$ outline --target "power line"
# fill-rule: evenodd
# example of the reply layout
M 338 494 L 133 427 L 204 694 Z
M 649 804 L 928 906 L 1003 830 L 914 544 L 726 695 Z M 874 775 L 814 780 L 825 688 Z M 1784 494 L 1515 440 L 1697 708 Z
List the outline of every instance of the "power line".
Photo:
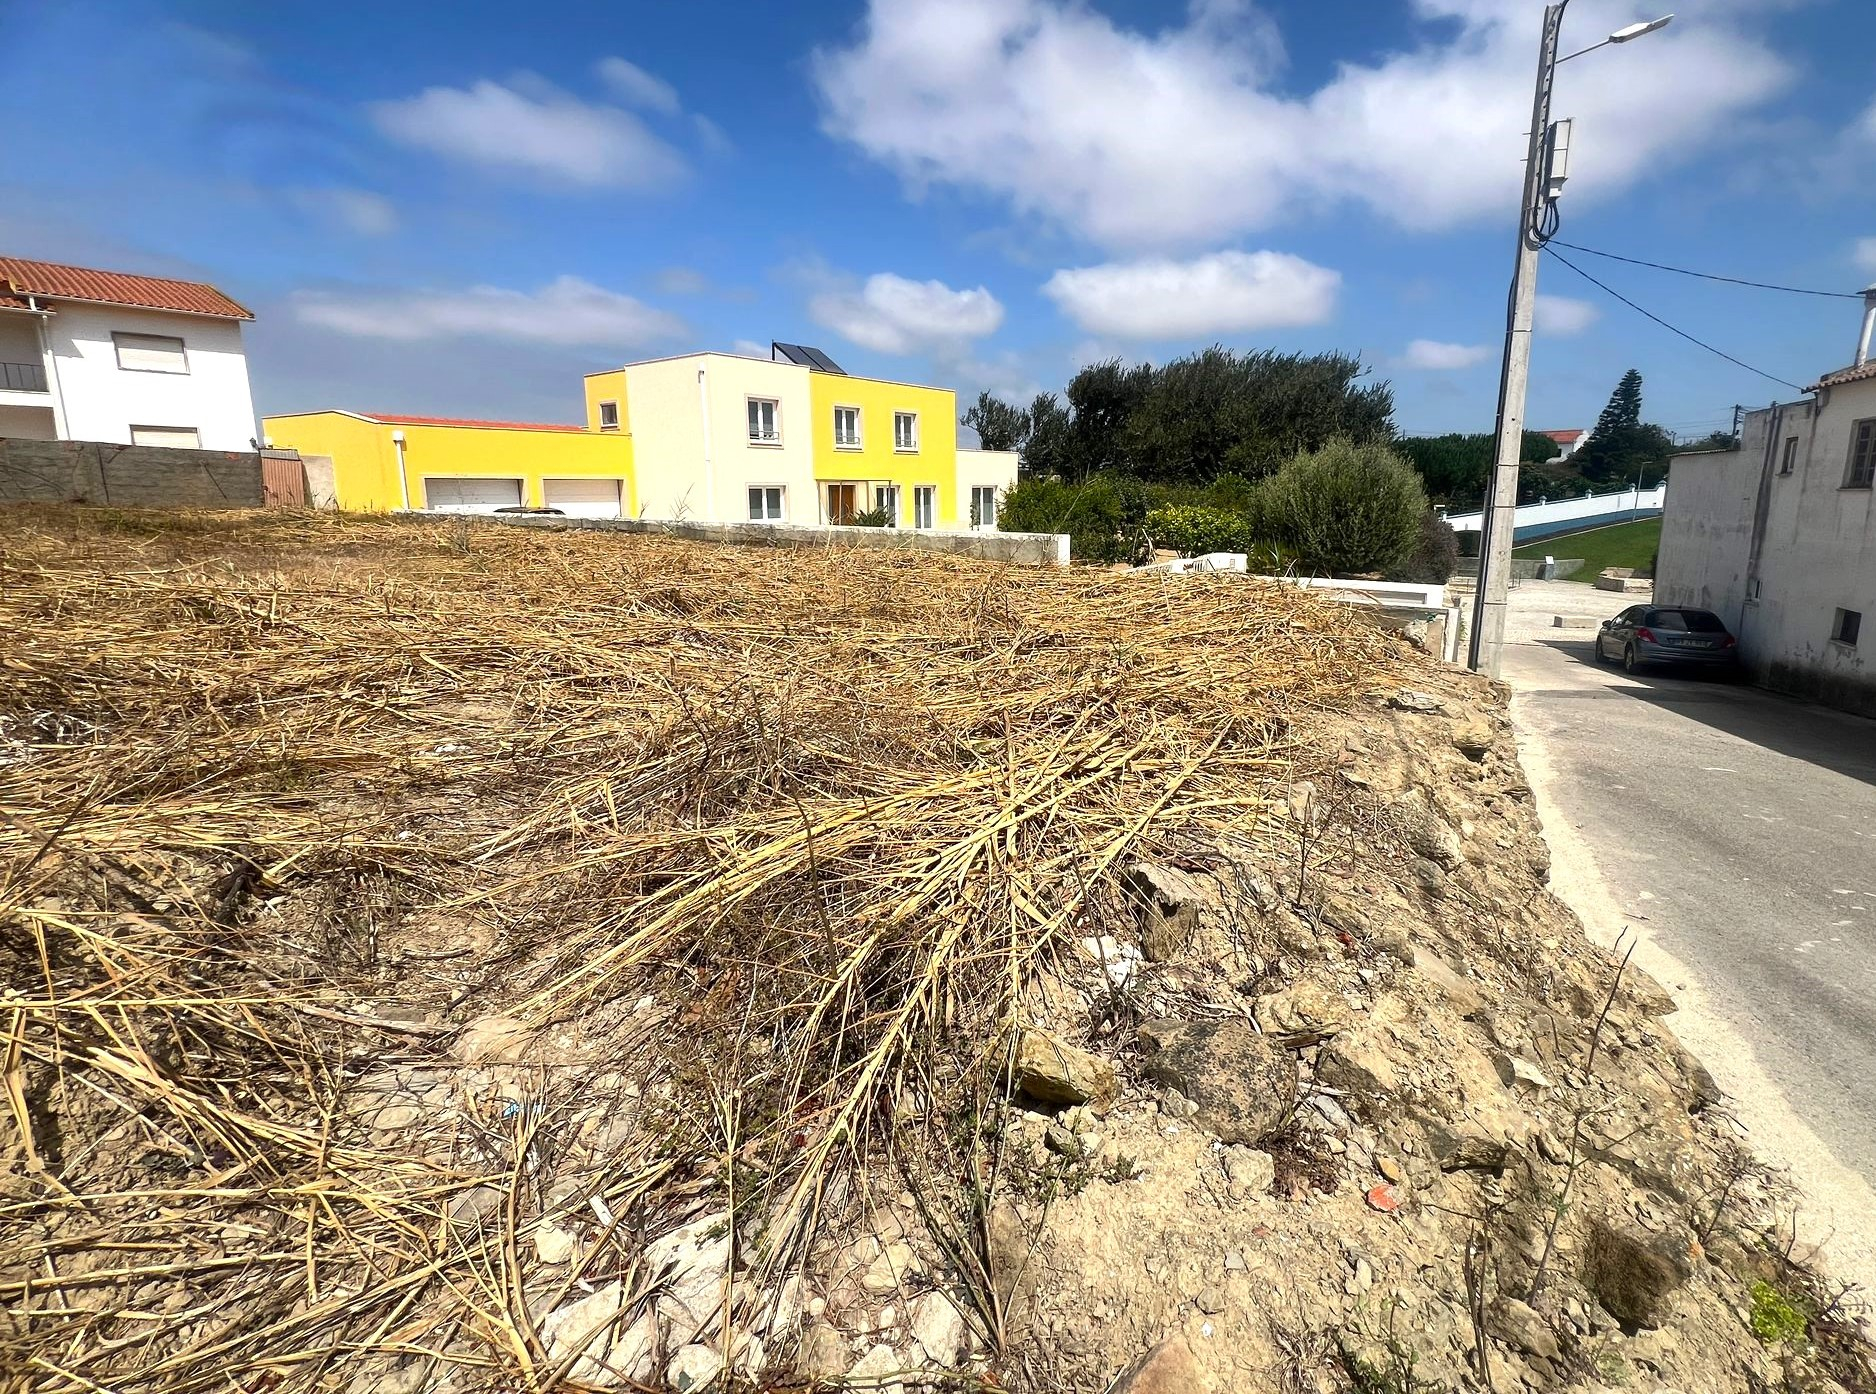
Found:
M 1833 298 L 1863 299 L 1861 293 L 1829 291 L 1794 287 L 1696 271 L 1607 252 L 1557 240 L 1556 245 L 1604 258 L 1696 278 L 1749 287 L 1805 295 Z
M 1684 339 L 1754 374 L 1801 392 L 1806 390 L 1799 385 L 1759 369 L 1689 334 L 1642 307 L 1580 268 L 1557 252 L 1550 243 L 1543 248 L 1558 261 L 1589 282 L 1657 324 Z

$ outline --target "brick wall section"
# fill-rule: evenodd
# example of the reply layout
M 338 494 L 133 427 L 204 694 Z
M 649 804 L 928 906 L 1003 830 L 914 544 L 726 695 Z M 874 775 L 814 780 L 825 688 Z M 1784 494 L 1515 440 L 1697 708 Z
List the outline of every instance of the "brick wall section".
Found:
M 451 517 L 469 523 L 493 523 L 555 531 L 571 528 L 660 535 L 735 545 L 800 548 L 838 546 L 926 551 L 1027 565 L 1067 565 L 1068 541 L 1067 535 L 988 532 L 936 532 L 856 527 L 739 523 L 666 522 L 518 515 L 459 514 Z M 437 514 L 413 510 L 398 516 L 435 521 Z
M 65 441 L 34 441 L 0 437 L 0 503 L 67 502 L 134 507 L 257 508 L 263 504 L 261 457 L 252 453 Z

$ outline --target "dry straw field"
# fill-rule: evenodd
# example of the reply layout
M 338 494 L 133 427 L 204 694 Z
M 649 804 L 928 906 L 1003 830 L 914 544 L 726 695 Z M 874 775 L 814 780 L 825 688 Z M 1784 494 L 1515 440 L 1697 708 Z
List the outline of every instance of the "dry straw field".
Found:
M 662 539 L 322 516 L 153 514 L 46 509 L 0 517 L 0 1155 L 0 1367 L 28 1388 L 63 1391 L 250 1391 L 374 1386 L 371 1361 L 419 1353 L 447 1363 L 458 1388 L 548 1388 L 568 1376 L 537 1335 L 535 1316 L 578 1285 L 639 1272 L 643 1241 L 708 1201 L 736 1215 L 737 1269 L 764 1281 L 803 1263 L 817 1229 L 866 1177 L 915 1155 L 931 1181 L 920 1199 L 954 1214 L 960 1264 L 974 1261 L 972 1208 L 992 1183 L 967 1120 L 1029 983 L 1065 944 L 1128 918 L 1115 884 L 1122 858 L 1291 839 L 1282 788 L 1314 768 L 1310 725 L 1408 674 L 1406 647 L 1305 593 L 1254 584 L 1023 570 L 911 555 L 714 548 Z M 382 1078 L 442 1056 L 461 1024 L 500 1011 L 540 1029 L 545 1046 L 475 1098 L 431 1093 L 387 1127 Z M 529 1237 L 568 1204 L 610 1219 L 606 1238 L 569 1269 L 542 1270 Z M 646 1126 L 607 1131 L 628 1106 Z

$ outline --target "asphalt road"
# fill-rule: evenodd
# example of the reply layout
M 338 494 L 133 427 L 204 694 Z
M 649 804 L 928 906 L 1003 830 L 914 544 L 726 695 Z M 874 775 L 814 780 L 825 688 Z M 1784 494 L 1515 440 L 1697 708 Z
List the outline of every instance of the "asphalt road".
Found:
M 1683 1001 L 1669 1023 L 1706 1061 L 1761 1144 L 1818 1191 L 1817 1205 L 1839 1232 L 1855 1231 L 1864 1266 L 1876 1252 L 1870 1185 L 1876 1182 L 1876 723 L 1710 678 L 1655 675 L 1634 679 L 1592 660 L 1593 629 L 1544 629 L 1558 610 L 1605 617 L 1635 600 L 1552 582 L 1517 593 L 1503 673 L 1514 689 L 1513 716 L 1552 842 L 1578 842 L 1577 884 L 1557 887 L 1578 909 L 1601 935 L 1631 924 L 1666 956 L 1654 970 Z

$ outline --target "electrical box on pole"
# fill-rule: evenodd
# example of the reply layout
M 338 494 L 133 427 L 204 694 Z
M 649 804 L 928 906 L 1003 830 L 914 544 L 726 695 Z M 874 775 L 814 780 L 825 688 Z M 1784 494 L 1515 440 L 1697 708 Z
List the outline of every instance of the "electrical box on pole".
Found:
M 1554 200 L 1559 197 L 1568 178 L 1570 149 L 1573 122 L 1570 117 L 1551 123 L 1547 136 L 1545 158 L 1545 187 L 1547 200 Z

